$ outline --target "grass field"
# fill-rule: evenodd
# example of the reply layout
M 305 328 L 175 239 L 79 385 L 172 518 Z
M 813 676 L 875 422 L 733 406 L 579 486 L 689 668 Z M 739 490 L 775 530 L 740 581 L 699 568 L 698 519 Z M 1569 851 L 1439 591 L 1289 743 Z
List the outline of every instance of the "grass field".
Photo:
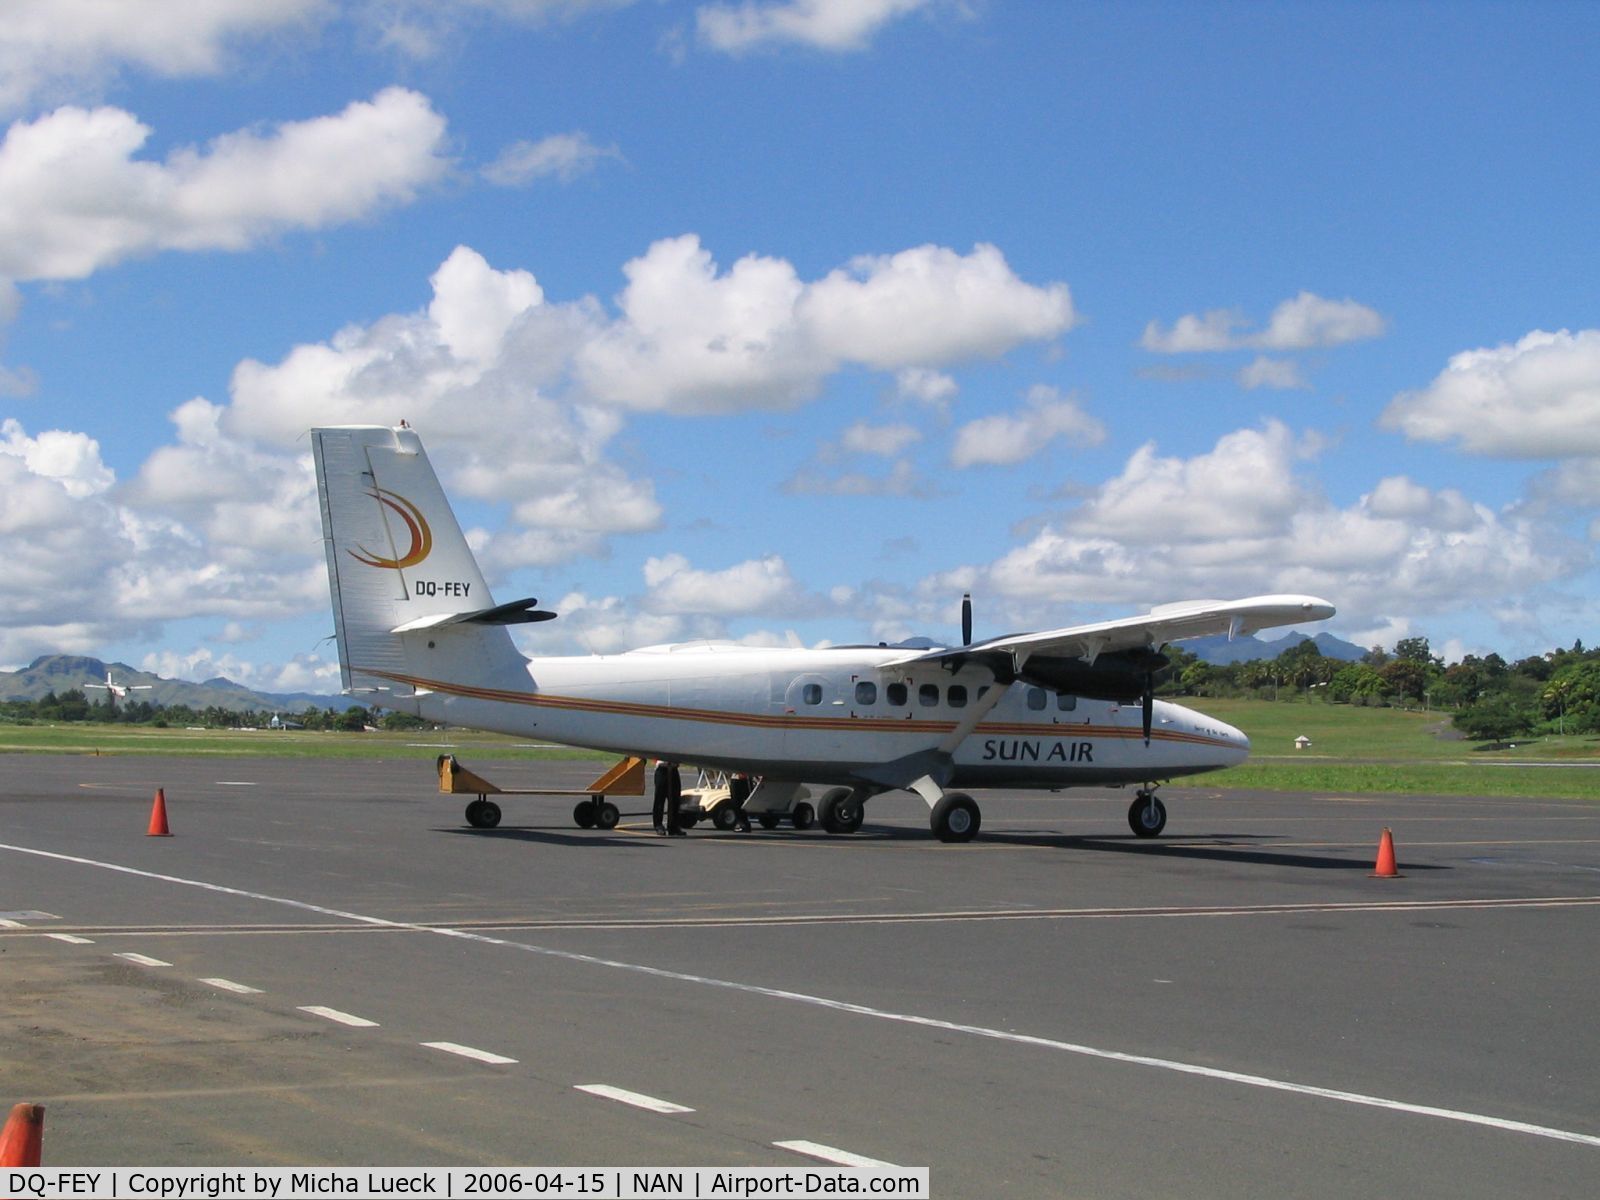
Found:
M 1600 799 L 1600 737 L 1591 735 L 1531 739 L 1502 747 L 1470 742 L 1452 728 L 1448 714 L 1311 703 L 1277 703 L 1245 700 L 1185 699 L 1182 703 L 1235 725 L 1252 738 L 1252 757 L 1244 766 L 1203 777 L 1208 785 L 1293 791 L 1374 792 Z M 1304 735 L 1313 744 L 1305 750 L 1294 749 L 1295 738 Z
M 280 730 L 158 729 L 149 727 L 74 723 L 55 725 L 0 725 L 0 753 L 115 754 L 396 759 L 412 758 L 430 762 L 444 752 L 500 759 L 606 758 L 597 752 L 572 750 L 499 735 L 459 729 L 397 733 L 351 733 Z
M 1533 796 L 1600 800 L 1600 736 L 1535 739 L 1507 747 L 1482 747 L 1454 734 L 1447 715 L 1313 703 L 1277 703 L 1243 700 L 1186 699 L 1185 704 L 1239 727 L 1252 738 L 1253 757 L 1241 767 L 1201 777 L 1206 786 L 1325 792 Z M 468 764 L 482 760 L 573 758 L 603 759 L 609 756 L 467 730 L 401 733 L 156 729 L 132 726 L 65 724 L 61 725 L 0 725 L 0 753 L 114 754 L 414 759 L 430 765 L 439 754 L 456 753 Z M 1293 741 L 1301 735 L 1311 738 L 1311 747 L 1297 752 Z

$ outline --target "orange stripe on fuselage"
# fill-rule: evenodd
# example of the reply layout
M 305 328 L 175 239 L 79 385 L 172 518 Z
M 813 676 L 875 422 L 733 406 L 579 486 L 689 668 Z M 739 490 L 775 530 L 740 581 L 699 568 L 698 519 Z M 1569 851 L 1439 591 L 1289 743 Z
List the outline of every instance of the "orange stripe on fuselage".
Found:
M 480 700 L 565 711 L 683 721 L 751 728 L 835 732 L 948 734 L 957 727 L 955 722 L 886 717 L 807 717 L 792 713 L 762 714 L 690 708 L 502 690 L 372 670 L 361 672 L 438 693 Z M 979 722 L 973 734 L 1021 736 L 1086 736 L 1099 738 L 1143 740 L 1142 726 L 1047 723 Z M 1152 730 L 1152 741 L 1229 747 L 1228 741 L 1200 734 L 1156 728 Z

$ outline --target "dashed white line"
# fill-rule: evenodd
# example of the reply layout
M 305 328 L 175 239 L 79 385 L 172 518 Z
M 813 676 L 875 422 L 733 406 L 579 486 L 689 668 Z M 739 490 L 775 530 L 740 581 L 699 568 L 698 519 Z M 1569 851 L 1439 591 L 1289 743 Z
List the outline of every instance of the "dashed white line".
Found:
M 575 1086 L 576 1090 L 650 1111 L 663 1114 L 678 1114 L 694 1112 L 693 1108 L 604 1084 L 584 1084 Z
M 356 1027 L 377 1027 L 379 1023 L 368 1019 L 325 1006 L 297 1006 L 298 1010 L 349 1026 Z
M 0 928 L 7 929 L 23 929 L 27 927 L 22 922 L 6 918 L 0 918 Z
M 198 979 L 200 982 L 216 988 L 240 994 L 261 994 L 262 989 L 257 988 L 219 977 Z
M 421 1046 L 439 1050 L 485 1063 L 498 1065 L 515 1064 L 519 1060 L 479 1049 L 451 1042 L 422 1042 Z
M 129 952 L 121 952 L 114 955 L 119 958 L 138 965 L 150 967 L 168 967 L 173 965 L 169 962 L 141 954 Z
M 44 936 L 69 944 L 80 945 L 94 944 L 92 939 L 85 938 L 80 936 L 64 933 L 49 933 Z
M 1009 1031 L 876 1008 L 822 996 L 684 972 L 484 935 L 461 929 L 390 920 L 283 897 L 77 856 L 0 842 L 3 850 L 231 895 L 347 920 L 372 928 L 428 933 L 562 960 L 771 999 L 875 1019 L 1075 1055 L 1342 1103 L 1381 1109 L 1600 1148 L 1600 1136 L 1477 1113 L 1316 1086 L 1151 1056 L 1134 1054 Z M 517 1061 L 450 1043 L 421 1043 L 426 1046 L 489 1062 L 510 1063 Z M 1595 897 L 1583 897 L 1582 903 L 1592 903 Z
M 861 1168 L 894 1169 L 897 1164 L 871 1158 L 806 1140 L 775 1141 L 774 1146 L 841 1166 Z

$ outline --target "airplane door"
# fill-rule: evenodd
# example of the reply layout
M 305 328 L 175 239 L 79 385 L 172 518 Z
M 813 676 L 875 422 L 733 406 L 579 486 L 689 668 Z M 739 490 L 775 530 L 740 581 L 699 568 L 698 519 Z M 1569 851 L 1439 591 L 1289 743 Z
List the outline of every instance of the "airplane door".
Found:
M 837 681 L 815 672 L 786 677 L 776 677 L 773 681 L 775 695 L 781 686 L 781 711 L 785 721 L 784 756 L 803 761 L 835 763 L 851 758 L 847 743 L 849 711 Z

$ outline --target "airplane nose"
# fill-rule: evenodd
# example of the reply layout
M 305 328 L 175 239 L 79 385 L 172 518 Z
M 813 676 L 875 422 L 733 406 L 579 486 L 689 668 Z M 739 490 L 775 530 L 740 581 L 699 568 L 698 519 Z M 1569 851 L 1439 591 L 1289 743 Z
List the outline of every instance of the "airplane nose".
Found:
M 1227 745 L 1225 752 L 1231 766 L 1244 762 L 1248 756 L 1250 749 L 1250 738 L 1236 727 L 1219 722 L 1220 730 Z

